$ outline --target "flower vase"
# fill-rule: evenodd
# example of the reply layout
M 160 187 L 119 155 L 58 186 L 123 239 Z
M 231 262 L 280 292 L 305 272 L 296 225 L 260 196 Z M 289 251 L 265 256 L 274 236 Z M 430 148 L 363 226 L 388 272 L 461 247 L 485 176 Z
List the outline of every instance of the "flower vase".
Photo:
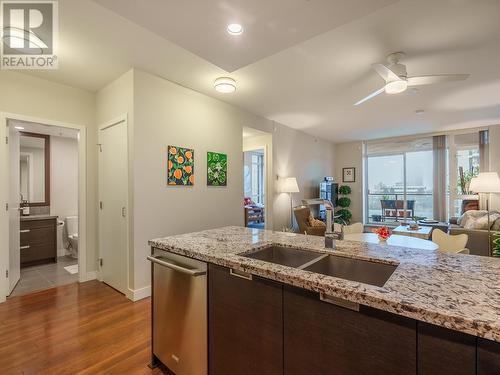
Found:
M 387 244 L 387 238 L 383 237 L 379 235 L 378 238 L 379 242 L 382 244 Z

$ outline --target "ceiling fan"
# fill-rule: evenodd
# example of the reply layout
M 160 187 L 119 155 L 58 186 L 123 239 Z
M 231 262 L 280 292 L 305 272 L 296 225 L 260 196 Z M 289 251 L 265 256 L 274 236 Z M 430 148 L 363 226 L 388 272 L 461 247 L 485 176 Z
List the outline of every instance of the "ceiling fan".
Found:
M 430 75 L 426 75 L 410 77 L 407 74 L 406 65 L 400 63 L 400 60 L 406 55 L 402 52 L 397 52 L 387 55 L 387 65 L 379 63 L 372 64 L 372 68 L 386 81 L 385 85 L 381 88 L 360 100 L 353 105 L 357 106 L 365 102 L 384 92 L 388 94 L 396 94 L 404 92 L 410 87 L 447 82 L 452 81 L 460 81 L 468 78 L 470 74 L 452 74 Z

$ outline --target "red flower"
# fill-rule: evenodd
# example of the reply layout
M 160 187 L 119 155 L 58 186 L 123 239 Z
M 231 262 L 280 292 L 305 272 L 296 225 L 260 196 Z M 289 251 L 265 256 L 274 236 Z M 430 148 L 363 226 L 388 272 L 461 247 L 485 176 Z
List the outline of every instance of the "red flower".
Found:
M 373 232 L 383 239 L 388 239 L 391 235 L 389 228 L 384 226 L 385 227 L 378 228 L 373 230 Z

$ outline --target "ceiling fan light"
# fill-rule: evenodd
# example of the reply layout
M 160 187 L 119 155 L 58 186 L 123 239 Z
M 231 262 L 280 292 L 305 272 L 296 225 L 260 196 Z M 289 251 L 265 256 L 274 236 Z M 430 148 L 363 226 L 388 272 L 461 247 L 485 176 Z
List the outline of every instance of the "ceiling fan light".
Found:
M 234 79 L 227 77 L 218 77 L 214 82 L 214 86 L 215 90 L 221 93 L 231 93 L 235 91 L 236 91 L 236 82 Z
M 385 92 L 388 94 L 397 94 L 403 92 L 407 89 L 408 85 L 407 81 L 405 80 L 396 80 L 394 81 L 388 82 L 385 87 Z

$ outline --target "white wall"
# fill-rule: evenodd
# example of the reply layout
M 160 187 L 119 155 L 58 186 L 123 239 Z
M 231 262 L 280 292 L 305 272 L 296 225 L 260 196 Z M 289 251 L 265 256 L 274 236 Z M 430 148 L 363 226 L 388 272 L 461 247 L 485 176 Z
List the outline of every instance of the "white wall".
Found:
M 134 202 L 134 239 L 135 265 L 134 288 L 139 289 L 150 285 L 150 265 L 146 258 L 150 251 L 146 241 L 152 238 L 168 235 L 196 231 L 228 225 L 243 225 L 243 180 L 242 127 L 254 118 L 241 110 L 220 101 L 196 92 L 155 76 L 136 70 L 134 76 Z M 195 157 L 194 173 L 195 177 L 194 186 L 188 187 L 180 186 L 174 187 L 166 185 L 167 161 L 167 145 L 193 148 Z M 206 151 L 222 152 L 228 154 L 228 180 L 227 187 L 206 187 Z
M 129 167 L 129 180 L 131 181 L 129 185 L 129 205 L 128 209 L 129 213 L 129 218 L 133 218 L 134 214 L 133 184 L 131 179 L 133 175 L 133 160 L 134 156 L 133 141 L 134 117 L 134 86 L 134 70 L 130 70 L 99 91 L 96 96 L 96 121 L 98 127 L 115 120 L 123 115 L 127 116 L 128 135 Z M 134 236 L 133 227 L 133 220 L 129 220 L 129 235 L 128 242 L 129 246 L 128 263 L 128 288 L 133 291 L 134 267 L 133 240 Z
M 96 255 L 97 205 L 96 193 L 97 179 L 95 115 L 95 95 L 90 92 L 20 73 L 8 71 L 0 71 L 0 112 L 4 112 L 56 121 L 64 123 L 69 123 L 83 126 L 87 128 L 86 160 L 87 192 L 86 200 L 87 204 L 86 210 L 87 216 L 86 222 L 87 234 L 87 271 L 97 270 L 97 259 Z
M 73 138 L 50 136 L 50 148 L 51 154 L 50 169 L 51 173 L 50 212 L 52 215 L 56 215 L 63 219 L 68 216 L 78 215 L 78 140 Z
M 352 193 L 349 197 L 351 200 L 351 205 L 349 209 L 353 215 L 351 221 L 352 223 L 359 222 L 363 222 L 363 170 L 363 147 L 362 142 L 352 142 L 348 143 L 335 144 L 335 155 L 336 166 L 335 181 L 339 183 L 339 186 L 346 185 L 351 187 Z M 346 183 L 342 182 L 342 168 L 354 167 L 356 175 L 354 183 Z

